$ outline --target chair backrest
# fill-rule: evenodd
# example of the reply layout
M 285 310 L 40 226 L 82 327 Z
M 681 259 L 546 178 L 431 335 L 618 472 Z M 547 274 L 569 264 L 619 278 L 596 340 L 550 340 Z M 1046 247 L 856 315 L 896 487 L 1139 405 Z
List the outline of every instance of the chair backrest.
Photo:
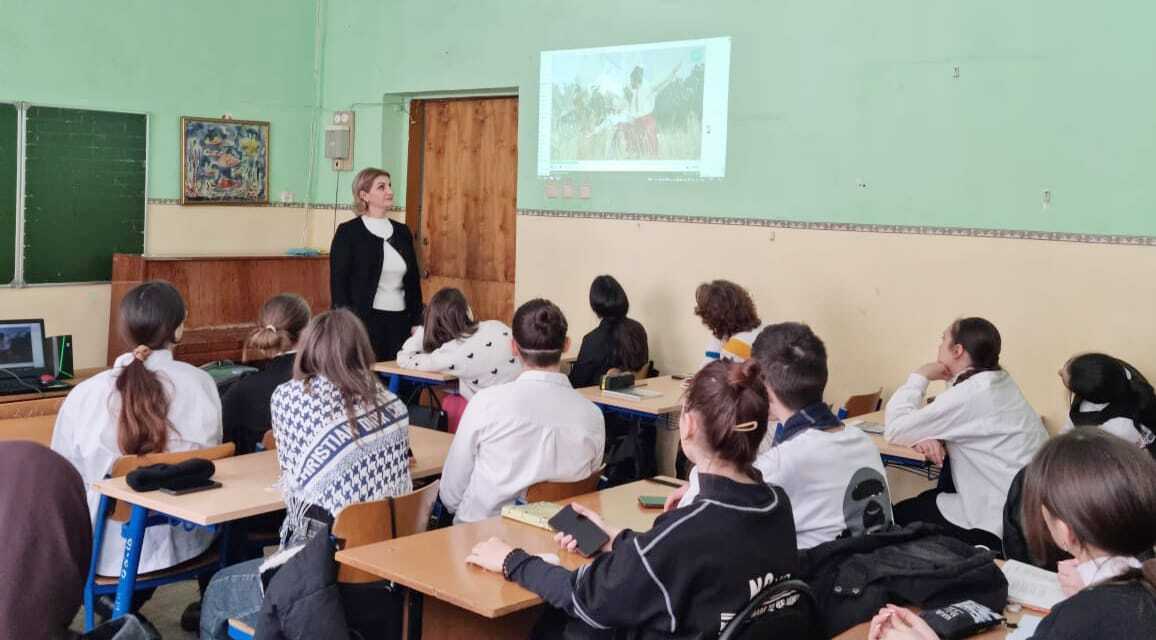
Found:
M 154 464 L 175 464 L 195 458 L 200 458 L 208 460 L 218 460 L 231 457 L 235 454 L 235 443 L 226 443 L 212 447 L 182 452 L 172 452 L 154 453 L 142 455 L 122 456 L 115 461 L 108 477 L 121 477 L 139 468 Z M 123 522 L 128 520 L 131 514 L 131 505 L 114 500 L 114 505 L 108 517 L 112 520 Z
M 270 428 L 263 434 L 261 442 L 262 448 L 267 451 L 275 450 L 277 447 L 276 439 L 273 430 Z
M 407 495 L 352 504 L 345 507 L 339 512 L 334 521 L 332 532 L 343 548 L 362 546 L 424 531 L 428 528 L 429 517 L 438 494 L 439 480 Z M 381 581 L 381 577 L 341 564 L 338 571 L 338 581 L 342 583 L 365 583 Z
M 844 404 L 847 419 L 871 413 L 878 410 L 881 399 L 882 388 L 874 392 L 866 394 L 856 395 L 849 397 Z
M 530 503 L 544 501 L 557 502 L 596 491 L 599 481 L 605 470 L 605 464 L 587 478 L 572 482 L 556 482 L 548 481 L 536 483 L 528 488 L 526 492 L 526 501 Z
M 766 638 L 788 638 L 800 640 L 817 640 L 826 637 L 818 613 L 817 603 L 808 585 L 800 580 L 789 580 L 769 585 L 757 594 L 727 625 L 719 636 L 717 640 L 752 640 Z

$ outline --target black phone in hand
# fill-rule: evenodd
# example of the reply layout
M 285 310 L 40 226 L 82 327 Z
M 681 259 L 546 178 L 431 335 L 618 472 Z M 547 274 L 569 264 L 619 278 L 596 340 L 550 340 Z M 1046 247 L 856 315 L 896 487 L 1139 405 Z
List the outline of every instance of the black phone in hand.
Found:
M 585 557 L 592 557 L 609 539 L 608 534 L 592 521 L 574 510 L 573 505 L 567 505 L 547 522 L 554 530 L 570 535 L 577 541 L 577 550 Z

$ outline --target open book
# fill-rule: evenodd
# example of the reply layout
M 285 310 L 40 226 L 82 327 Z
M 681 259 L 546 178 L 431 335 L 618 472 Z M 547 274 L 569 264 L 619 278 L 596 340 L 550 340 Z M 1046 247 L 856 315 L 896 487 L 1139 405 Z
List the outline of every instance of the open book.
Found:
M 1058 574 L 1027 564 L 1013 560 L 1008 560 L 1002 565 L 1002 570 L 1009 584 L 1008 599 L 1030 608 L 1046 612 L 1067 597 L 1063 594 L 1059 581 Z
M 501 516 L 549 531 L 554 530 L 547 522 L 563 508 L 559 505 L 551 502 L 537 502 L 525 504 L 506 505 L 501 508 Z

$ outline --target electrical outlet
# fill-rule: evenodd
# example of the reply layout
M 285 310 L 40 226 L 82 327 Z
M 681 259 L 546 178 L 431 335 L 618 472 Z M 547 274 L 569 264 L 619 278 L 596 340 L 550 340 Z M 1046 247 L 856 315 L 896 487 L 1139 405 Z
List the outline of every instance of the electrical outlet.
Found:
M 280 203 L 292 203 L 295 198 L 295 194 L 290 191 L 282 191 L 280 194 Z
M 332 167 L 334 171 L 349 171 L 353 169 L 355 138 L 355 111 L 337 111 L 332 114 L 330 124 L 326 127 L 325 138 L 327 156 L 332 159 Z M 344 137 L 344 147 L 342 157 L 336 157 L 332 154 L 331 134 L 340 134 L 332 138 L 334 144 Z

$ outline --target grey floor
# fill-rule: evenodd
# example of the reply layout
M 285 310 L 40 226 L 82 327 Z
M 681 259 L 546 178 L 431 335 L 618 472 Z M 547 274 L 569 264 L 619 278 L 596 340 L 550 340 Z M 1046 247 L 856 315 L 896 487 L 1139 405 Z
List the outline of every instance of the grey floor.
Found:
M 198 634 L 185 632 L 180 627 L 180 617 L 187 605 L 199 597 L 196 581 L 184 581 L 159 588 L 154 595 L 142 608 L 141 613 L 156 626 L 162 637 L 168 640 L 190 640 L 199 636 Z M 80 610 L 74 620 L 72 628 L 79 631 L 83 629 L 83 610 Z

